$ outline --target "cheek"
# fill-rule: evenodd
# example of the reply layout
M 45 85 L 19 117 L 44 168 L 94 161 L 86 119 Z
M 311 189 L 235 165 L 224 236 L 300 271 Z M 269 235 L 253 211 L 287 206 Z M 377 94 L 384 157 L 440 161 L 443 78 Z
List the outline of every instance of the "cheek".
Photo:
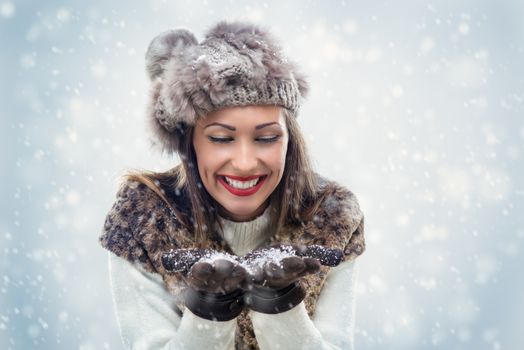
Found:
M 199 151 L 196 153 L 199 172 L 202 178 L 211 179 L 214 175 L 219 169 L 227 158 L 227 154 L 222 150 L 218 149 L 212 145 L 207 145 L 203 144 L 205 145 L 200 145 Z
M 284 167 L 286 160 L 286 148 L 285 148 L 280 151 L 280 159 L 279 159 L 281 167 Z
M 270 156 L 271 160 L 270 162 L 275 170 L 278 169 L 282 174 L 285 164 L 286 160 L 287 146 L 283 145 L 279 146 L 281 147 L 277 147 L 271 152 Z

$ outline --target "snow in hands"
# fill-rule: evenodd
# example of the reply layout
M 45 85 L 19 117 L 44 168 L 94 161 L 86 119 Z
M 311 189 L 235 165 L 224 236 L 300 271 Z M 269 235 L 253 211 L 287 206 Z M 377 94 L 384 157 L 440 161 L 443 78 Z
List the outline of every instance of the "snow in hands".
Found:
M 321 264 L 327 266 L 336 266 L 343 260 L 343 254 L 342 250 L 335 248 L 328 248 L 318 245 L 303 246 L 287 245 L 279 245 L 270 247 L 258 249 L 242 257 L 209 249 L 194 248 L 184 249 L 172 249 L 168 252 L 163 254 L 162 259 L 162 263 L 166 270 L 174 272 L 188 272 L 194 264 L 200 261 L 212 264 L 218 260 L 227 260 L 240 265 L 246 269 L 249 273 L 253 273 L 258 270 L 271 263 L 282 267 L 282 260 L 289 257 L 296 256 L 318 259 Z
M 292 246 L 289 245 L 285 246 L 272 247 L 264 249 L 257 250 L 241 258 L 241 262 L 243 266 L 248 272 L 252 274 L 261 269 L 268 264 L 272 263 L 282 267 L 282 260 L 288 257 L 297 256 L 296 251 Z

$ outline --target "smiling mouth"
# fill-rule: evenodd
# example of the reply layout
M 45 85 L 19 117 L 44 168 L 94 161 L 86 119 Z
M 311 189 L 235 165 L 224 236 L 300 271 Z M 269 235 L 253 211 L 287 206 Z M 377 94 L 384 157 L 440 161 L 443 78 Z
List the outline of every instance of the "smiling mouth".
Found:
M 267 175 L 263 175 L 256 178 L 243 181 L 226 176 L 222 175 L 219 175 L 227 184 L 236 189 L 244 190 L 252 188 L 258 184 L 259 182 L 267 177 Z
M 235 195 L 242 196 L 247 196 L 256 193 L 262 185 L 267 177 L 267 175 L 263 175 L 256 178 L 245 181 L 241 181 L 233 179 L 227 176 L 222 175 L 218 175 L 218 181 L 230 192 Z

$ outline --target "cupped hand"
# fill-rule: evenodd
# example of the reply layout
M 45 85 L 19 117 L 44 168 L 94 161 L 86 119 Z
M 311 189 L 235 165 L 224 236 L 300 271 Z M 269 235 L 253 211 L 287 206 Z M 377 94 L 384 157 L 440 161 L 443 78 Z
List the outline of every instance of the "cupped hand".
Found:
M 325 266 L 334 267 L 340 264 L 344 257 L 344 253 L 341 249 L 337 248 L 332 248 L 326 247 L 319 245 L 293 245 L 292 247 L 294 248 L 298 256 L 308 257 L 318 259 L 321 264 Z
M 167 271 L 172 272 L 179 272 L 183 274 L 183 275 L 187 275 L 193 265 L 204 257 L 208 257 L 212 255 L 215 251 L 210 249 L 196 248 L 189 248 L 187 249 L 172 249 L 162 255 L 162 264 Z
M 254 285 L 266 286 L 277 289 L 284 288 L 304 276 L 318 272 L 321 265 L 317 259 L 294 256 L 284 258 L 277 263 L 273 262 L 266 263 L 262 266 L 256 267 L 251 280 Z
M 319 271 L 322 265 L 331 266 L 335 266 L 339 264 L 343 257 L 343 253 L 340 249 L 334 248 L 328 248 L 318 245 L 295 245 L 281 244 L 268 247 L 256 249 L 242 258 L 242 263 L 248 270 L 250 274 L 249 281 L 253 286 L 264 286 L 277 289 L 285 287 L 305 276 Z
M 194 288 L 198 290 L 213 293 L 227 294 L 239 289 L 245 289 L 247 286 L 247 280 L 248 274 L 245 268 L 236 261 L 232 261 L 227 259 L 218 259 L 210 261 L 199 261 L 192 266 L 187 277 L 188 283 Z
M 238 261 L 238 257 L 225 253 L 209 249 L 195 248 L 187 249 L 174 249 L 162 255 L 162 264 L 167 271 L 180 273 L 187 283 L 196 290 L 211 293 L 227 294 L 238 289 L 247 288 L 247 280 L 248 274 L 246 270 Z

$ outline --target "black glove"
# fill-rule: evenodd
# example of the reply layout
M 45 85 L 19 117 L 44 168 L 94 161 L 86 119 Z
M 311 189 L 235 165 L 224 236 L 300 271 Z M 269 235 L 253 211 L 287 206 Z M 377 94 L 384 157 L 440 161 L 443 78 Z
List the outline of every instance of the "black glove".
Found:
M 343 258 L 344 254 L 342 250 L 337 248 L 330 248 L 319 245 L 311 245 L 307 246 L 301 245 L 292 245 L 292 248 L 295 249 L 297 255 L 300 256 L 314 258 L 319 260 L 322 265 L 332 267 L 339 265 Z
M 185 305 L 196 315 L 209 320 L 227 321 L 237 317 L 243 309 L 243 288 L 247 288 L 247 280 L 248 274 L 245 268 L 238 262 L 237 257 L 207 249 L 192 248 L 173 250 L 162 255 L 162 263 L 167 271 L 179 272 L 186 281 L 189 287 L 185 294 Z
M 180 272 L 183 274 L 187 274 L 192 266 L 203 257 L 210 257 L 215 251 L 209 249 L 195 248 L 191 248 L 189 249 L 172 249 L 162 255 L 162 263 L 164 267 L 167 271 L 174 272 Z
M 307 246 L 291 245 L 278 245 L 272 247 L 257 249 L 242 258 L 242 264 L 246 266 L 250 274 L 249 283 L 249 292 L 245 294 L 245 303 L 254 311 L 271 314 L 279 313 L 289 310 L 299 304 L 305 297 L 305 292 L 298 282 L 301 277 L 318 272 L 321 265 L 336 266 L 341 262 L 343 255 L 342 250 L 322 247 L 318 245 Z

